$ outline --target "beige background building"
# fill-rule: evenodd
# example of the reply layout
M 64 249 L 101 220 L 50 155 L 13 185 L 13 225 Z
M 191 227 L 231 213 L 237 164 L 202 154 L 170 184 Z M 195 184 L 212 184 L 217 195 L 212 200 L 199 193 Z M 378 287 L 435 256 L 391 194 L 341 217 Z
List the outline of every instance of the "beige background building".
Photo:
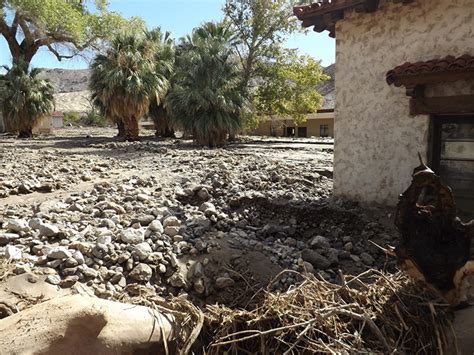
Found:
M 469 97 L 474 102 L 474 80 L 470 73 L 474 70 L 474 66 L 462 69 L 432 68 L 420 65 L 418 75 L 425 70 L 433 70 L 435 78 L 430 83 L 422 80 L 416 85 L 388 85 L 387 72 L 407 62 L 415 63 L 451 56 L 458 58 L 467 54 L 467 59 L 474 54 L 474 0 L 386 0 L 374 1 L 335 0 L 296 8 L 295 13 L 306 26 L 314 26 L 315 31 L 329 30 L 331 35 L 336 37 L 336 78 L 334 183 L 336 195 L 362 201 L 396 205 L 399 194 L 405 190 L 410 183 L 412 169 L 418 165 L 417 153 L 420 152 L 445 180 L 450 179 L 459 195 L 470 194 L 474 200 L 474 115 L 474 108 L 469 105 Z M 459 161 L 449 160 L 445 153 L 452 143 L 445 137 L 450 124 L 452 128 L 461 132 L 451 140 L 464 136 L 463 141 L 454 142 L 463 153 L 453 157 Z M 425 103 L 425 110 L 409 110 L 416 103 Z M 446 79 L 440 74 L 443 70 L 447 73 L 457 72 L 457 76 Z M 434 107 L 444 100 L 446 107 Z M 445 98 L 429 101 L 429 97 Z

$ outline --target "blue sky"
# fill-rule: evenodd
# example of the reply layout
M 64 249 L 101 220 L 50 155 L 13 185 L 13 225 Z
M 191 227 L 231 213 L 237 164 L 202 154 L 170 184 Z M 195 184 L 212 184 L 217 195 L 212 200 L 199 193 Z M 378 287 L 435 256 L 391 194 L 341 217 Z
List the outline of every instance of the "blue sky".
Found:
M 149 27 L 161 26 L 162 29 L 172 32 L 176 39 L 188 33 L 195 27 L 205 21 L 222 19 L 222 6 L 226 0 L 110 0 L 110 9 L 117 11 L 126 17 L 137 16 L 143 17 Z M 290 48 L 297 48 L 301 54 L 308 54 L 321 61 L 325 67 L 335 62 L 335 40 L 329 37 L 327 32 L 319 34 L 309 30 L 307 34 L 299 33 L 292 36 L 285 45 Z M 62 68 L 75 69 L 88 67 L 87 63 L 80 59 L 65 60 L 59 63 L 44 47 L 34 58 L 32 63 L 34 67 Z M 10 55 L 5 40 L 0 36 L 0 64 L 10 64 Z

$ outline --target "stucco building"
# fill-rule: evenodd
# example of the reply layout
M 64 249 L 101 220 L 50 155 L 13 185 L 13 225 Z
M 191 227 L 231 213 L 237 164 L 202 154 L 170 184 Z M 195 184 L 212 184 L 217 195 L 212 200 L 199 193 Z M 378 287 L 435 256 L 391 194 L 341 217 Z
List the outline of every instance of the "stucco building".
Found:
M 377 202 L 395 206 L 399 194 L 409 185 L 413 168 L 419 164 L 417 156 L 419 151 L 445 182 L 453 188 L 460 209 L 474 211 L 474 0 L 321 0 L 310 5 L 295 7 L 294 12 L 306 27 L 311 27 L 318 32 L 329 31 L 330 36 L 336 37 L 336 64 L 334 189 L 336 195 L 367 202 Z
M 252 135 L 263 136 L 286 137 L 334 137 L 334 109 L 320 109 L 314 114 L 308 114 L 306 121 L 296 125 L 294 120 L 288 117 L 287 118 L 283 117 L 271 118 L 267 117 L 261 120 L 259 126 L 252 132 L 249 133 Z

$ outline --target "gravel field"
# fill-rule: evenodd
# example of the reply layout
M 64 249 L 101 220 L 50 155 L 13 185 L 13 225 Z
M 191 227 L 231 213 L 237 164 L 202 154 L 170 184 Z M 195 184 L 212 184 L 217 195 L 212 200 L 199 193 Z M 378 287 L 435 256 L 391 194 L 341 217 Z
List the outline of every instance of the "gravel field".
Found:
M 153 138 L 151 130 L 140 142 L 121 142 L 113 138 L 115 131 L 109 128 L 71 128 L 59 130 L 55 136 L 21 140 L 6 136 L 0 137 L 0 254 L 15 261 L 15 273 L 32 272 L 65 289 L 86 285 L 99 297 L 108 298 L 117 293 L 133 293 L 137 284 L 145 285 L 160 295 L 185 295 L 199 305 L 217 302 L 238 306 L 248 306 L 256 294 L 284 269 L 315 273 L 332 282 L 338 282 L 339 274 L 357 274 L 371 268 L 393 268 L 393 261 L 387 262 L 384 252 L 375 245 L 394 244 L 395 232 L 384 223 L 387 213 L 362 210 L 352 203 L 331 199 L 333 148 L 332 142 L 245 137 L 223 149 L 213 150 L 198 148 L 189 141 Z M 272 284 L 273 289 L 286 289 L 297 283 L 298 273 L 281 278 Z

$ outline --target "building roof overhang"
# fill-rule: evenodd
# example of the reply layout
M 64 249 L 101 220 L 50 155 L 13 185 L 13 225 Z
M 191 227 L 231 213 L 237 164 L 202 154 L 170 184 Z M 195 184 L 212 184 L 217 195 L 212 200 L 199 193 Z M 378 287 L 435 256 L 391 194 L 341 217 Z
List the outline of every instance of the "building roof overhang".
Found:
M 411 88 L 422 85 L 433 84 L 444 82 L 449 82 L 474 78 L 474 56 L 466 55 L 459 57 L 449 56 L 442 58 L 425 61 L 421 61 L 413 63 L 408 62 L 394 68 L 386 74 L 386 80 L 389 85 L 394 85 L 398 87 L 404 86 L 407 88 Z
M 344 18 L 346 12 L 350 11 L 363 12 L 367 13 L 377 11 L 381 2 L 380 0 L 317 0 L 311 4 L 296 6 L 293 9 L 294 14 L 302 23 L 303 27 L 309 27 L 313 26 L 314 31 L 318 32 L 329 31 L 331 37 L 335 37 L 335 28 L 336 22 Z M 397 3 L 407 4 L 416 0 L 388 0 Z

